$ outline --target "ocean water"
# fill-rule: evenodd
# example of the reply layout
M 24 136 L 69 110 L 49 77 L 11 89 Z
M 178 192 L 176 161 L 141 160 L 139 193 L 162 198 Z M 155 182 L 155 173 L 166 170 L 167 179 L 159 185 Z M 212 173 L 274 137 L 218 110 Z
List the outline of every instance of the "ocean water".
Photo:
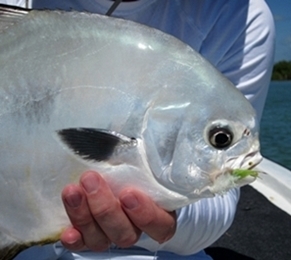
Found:
M 261 143 L 261 151 L 263 156 L 274 161 L 287 168 L 291 170 L 291 81 L 285 81 L 283 82 L 275 81 L 271 82 L 263 115 L 261 123 L 260 135 Z

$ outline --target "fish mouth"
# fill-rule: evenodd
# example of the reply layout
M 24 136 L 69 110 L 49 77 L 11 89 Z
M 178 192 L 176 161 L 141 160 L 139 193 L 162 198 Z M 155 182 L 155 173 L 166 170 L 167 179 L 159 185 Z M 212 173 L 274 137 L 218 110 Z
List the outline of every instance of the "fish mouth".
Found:
M 261 162 L 263 158 L 259 151 L 257 150 L 249 153 L 238 156 L 239 157 L 229 159 L 226 163 L 226 168 L 227 170 L 222 172 L 224 175 L 228 175 L 229 178 L 235 187 L 240 187 L 251 183 L 257 179 L 258 175 L 258 171 L 254 170 L 253 169 Z
M 220 171 L 214 173 L 210 176 L 210 180 L 212 184 L 204 188 L 201 192 L 208 190 L 213 194 L 223 194 L 232 188 L 239 187 L 243 186 L 252 182 L 256 180 L 259 172 L 255 170 L 251 170 L 261 162 L 263 158 L 258 150 L 235 157 L 233 157 L 227 160 Z
M 241 155 L 237 157 L 230 158 L 226 163 L 225 167 L 229 169 L 241 169 L 250 170 L 257 166 L 262 160 L 263 158 L 259 151 L 258 150 L 245 154 Z

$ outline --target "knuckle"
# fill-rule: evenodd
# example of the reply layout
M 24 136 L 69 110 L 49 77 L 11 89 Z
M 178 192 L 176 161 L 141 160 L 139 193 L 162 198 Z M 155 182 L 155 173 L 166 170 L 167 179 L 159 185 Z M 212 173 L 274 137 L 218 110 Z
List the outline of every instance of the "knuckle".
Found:
M 134 216 L 134 218 L 131 218 L 131 219 L 136 226 L 140 229 L 144 231 L 150 227 L 153 227 L 157 225 L 157 221 L 158 221 L 157 215 L 155 211 L 144 211 L 144 210 L 139 214 Z
M 146 217 L 142 219 L 139 220 L 138 227 L 142 230 L 143 230 L 148 227 L 156 225 L 155 224 L 155 218 L 151 217 L 153 216 L 149 216 L 147 217 Z
M 92 225 L 93 223 L 93 221 L 92 217 L 85 217 L 85 218 L 81 216 L 77 217 L 73 220 L 73 225 L 76 227 L 83 229 L 87 227 Z
M 107 240 L 103 240 L 105 241 L 99 241 L 98 243 L 91 245 L 86 245 L 91 251 L 100 252 L 104 251 L 108 249 L 110 245 L 110 242 Z
M 119 246 L 120 247 L 124 248 L 129 247 L 135 244 L 138 240 L 139 236 L 135 234 L 131 235 L 125 236 L 123 236 L 116 241 L 115 244 Z
M 113 215 L 116 209 L 116 205 L 108 204 L 104 204 L 95 209 L 91 209 L 91 212 L 93 216 L 95 219 L 96 220 L 102 219 L 107 217 L 108 216 Z

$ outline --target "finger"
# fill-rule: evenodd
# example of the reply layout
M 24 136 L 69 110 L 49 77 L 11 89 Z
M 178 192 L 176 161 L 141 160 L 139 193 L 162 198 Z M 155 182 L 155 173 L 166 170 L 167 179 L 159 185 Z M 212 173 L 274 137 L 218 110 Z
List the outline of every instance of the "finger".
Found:
M 78 251 L 86 249 L 86 247 L 83 241 L 81 233 L 73 227 L 69 227 L 64 231 L 62 233 L 60 239 L 63 245 L 68 249 L 72 251 Z
M 69 246 L 71 250 L 78 250 L 81 245 L 82 244 L 91 250 L 96 251 L 102 251 L 108 248 L 110 244 L 110 242 L 107 237 L 102 230 L 95 221 L 90 212 L 90 210 L 86 200 L 86 197 L 81 187 L 77 185 L 72 184 L 65 187 L 62 193 L 62 196 L 65 208 L 73 226 L 76 230 L 73 237 L 78 239 L 75 242 Z M 81 235 L 82 241 L 75 233 L 79 231 Z M 64 234 L 64 239 L 66 239 L 67 234 Z M 64 241 L 66 245 L 70 241 Z M 77 244 L 76 248 L 74 248 L 73 244 Z
M 174 235 L 176 228 L 176 212 L 168 212 L 157 206 L 150 198 L 139 191 L 127 189 L 121 192 L 119 197 L 124 210 L 135 226 L 147 234 L 152 238 L 160 243 L 162 243 L 170 239 Z
M 120 247 L 128 247 L 134 244 L 138 239 L 141 233 L 131 222 L 126 215 L 123 210 L 118 199 L 115 197 L 110 188 L 105 181 L 99 174 L 92 172 L 86 172 L 81 178 L 81 182 L 80 182 L 83 187 L 86 194 L 88 204 L 90 208 L 92 215 L 103 231 L 110 240 L 111 241 Z

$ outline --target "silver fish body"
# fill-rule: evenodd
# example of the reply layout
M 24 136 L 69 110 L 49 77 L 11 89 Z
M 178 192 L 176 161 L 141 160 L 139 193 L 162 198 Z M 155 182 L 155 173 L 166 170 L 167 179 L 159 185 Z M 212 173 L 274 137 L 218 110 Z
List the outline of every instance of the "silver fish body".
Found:
M 86 13 L 50 11 L 13 11 L 2 8 L 0 27 L 0 208 L 0 249 L 12 247 L 17 244 L 42 241 L 55 238 L 69 223 L 61 201 L 61 190 L 68 183 L 77 182 L 81 173 L 89 169 L 98 170 L 109 183 L 116 195 L 125 187 L 134 186 L 146 193 L 162 207 L 168 210 L 173 210 L 206 197 L 214 196 L 240 184 L 231 174 L 231 168 L 250 168 L 259 162 L 258 124 L 253 108 L 241 93 L 209 63 L 191 48 L 173 37 L 159 31 L 133 22 Z

